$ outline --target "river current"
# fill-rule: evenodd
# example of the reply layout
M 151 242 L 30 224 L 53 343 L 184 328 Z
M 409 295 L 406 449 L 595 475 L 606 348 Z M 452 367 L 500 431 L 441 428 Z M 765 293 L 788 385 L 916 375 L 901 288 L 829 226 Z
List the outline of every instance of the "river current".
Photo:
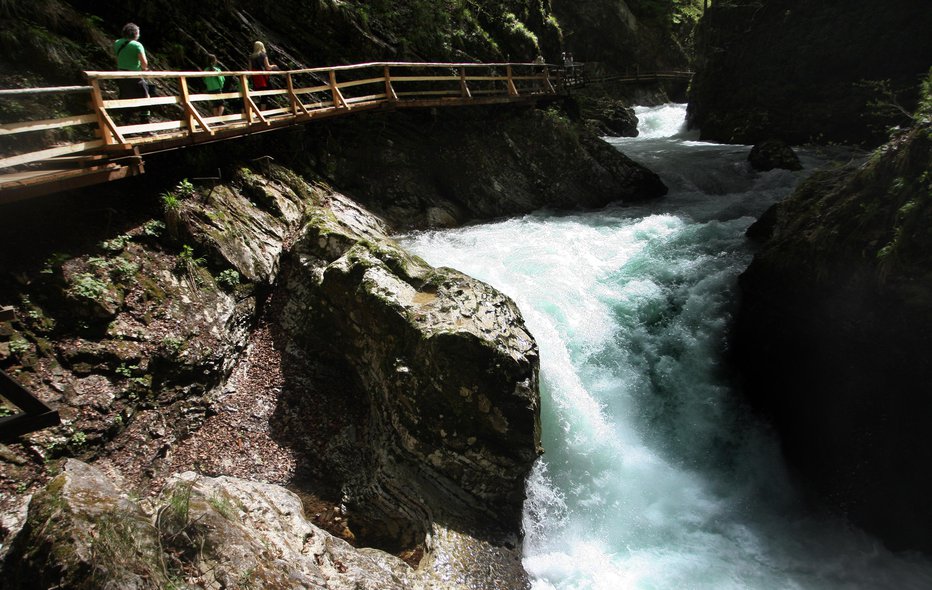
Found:
M 540 348 L 544 456 L 537 462 L 526 487 L 524 564 L 536 590 L 701 589 L 932 589 L 932 564 L 917 555 L 888 553 L 879 542 L 840 519 L 803 507 L 785 470 L 774 435 L 743 407 L 722 366 L 728 324 L 736 306 L 737 278 L 753 256 L 743 232 L 768 206 L 784 197 L 813 169 L 831 162 L 832 153 L 799 150 L 805 171 L 754 172 L 745 161 L 750 147 L 697 142 L 681 131 L 686 105 L 670 105 L 638 109 L 640 137 L 608 140 L 621 151 L 658 173 L 670 189 L 669 195 L 645 205 L 608 207 L 599 211 L 572 214 L 548 212 L 452 230 L 418 233 L 401 238 L 405 246 L 435 266 L 451 266 L 493 285 L 516 300 Z

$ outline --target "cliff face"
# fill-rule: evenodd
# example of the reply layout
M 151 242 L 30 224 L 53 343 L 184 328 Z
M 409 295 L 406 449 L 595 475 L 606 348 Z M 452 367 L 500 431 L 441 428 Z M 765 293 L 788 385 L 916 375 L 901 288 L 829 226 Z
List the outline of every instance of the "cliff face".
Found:
M 927 466 L 932 458 L 928 435 L 932 404 L 928 386 L 932 373 L 928 359 L 932 353 L 932 199 L 932 129 L 927 122 L 882 147 L 863 165 L 815 174 L 788 199 L 767 212 L 748 234 L 766 240 L 748 270 L 741 276 L 742 309 L 737 321 L 735 350 L 746 376 L 746 389 L 753 403 L 772 418 L 781 436 L 787 457 L 818 496 L 894 547 L 932 550 L 932 513 L 927 500 L 932 484 Z
M 566 49 L 572 52 L 576 61 L 585 62 L 596 62 L 613 72 L 633 71 L 637 66 L 643 71 L 674 69 L 686 69 L 689 62 L 689 56 L 677 38 L 672 27 L 674 3 L 662 3 L 633 0 L 597 0 L 585 2 L 577 2 L 570 0 L 552 0 L 553 10 L 562 27 Z
M 206 0 L 195 5 L 164 0 L 131 0 L 102 8 L 99 2 L 80 0 L 40 0 L 31 4 L 5 3 L 0 7 L 0 39 L 5 53 L 0 59 L 0 70 L 9 76 L 7 86 L 33 84 L 82 83 L 80 71 L 113 68 L 112 44 L 126 22 L 134 22 L 141 27 L 141 38 L 154 70 L 201 70 L 208 52 L 217 55 L 223 68 L 236 70 L 247 68 L 254 41 L 264 41 L 271 61 L 286 69 L 376 61 L 502 61 L 509 57 L 515 61 L 531 61 L 539 53 L 558 54 L 561 35 L 547 3 L 542 0 L 479 1 L 453 0 L 440 9 L 428 0 L 401 2 L 349 0 L 284 0 L 274 3 L 259 3 L 236 0 Z
M 918 85 L 932 62 L 932 14 L 923 0 L 894 0 L 881 6 L 867 0 L 818 2 L 799 0 L 765 0 L 761 2 L 714 2 L 704 17 L 698 35 L 696 72 L 689 94 L 689 125 L 700 129 L 702 139 L 751 144 L 775 137 L 791 143 L 818 142 L 883 143 L 888 126 L 904 124 L 903 113 L 892 107 L 891 98 L 864 81 L 887 81 L 906 111 L 914 109 Z M 875 100 L 888 104 L 884 108 L 868 107 Z

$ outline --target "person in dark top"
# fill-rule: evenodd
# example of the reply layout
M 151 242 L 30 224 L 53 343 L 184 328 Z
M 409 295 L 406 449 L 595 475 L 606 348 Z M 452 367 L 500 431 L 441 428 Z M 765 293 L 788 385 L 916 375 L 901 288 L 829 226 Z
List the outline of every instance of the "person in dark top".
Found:
M 255 71 L 274 71 L 279 69 L 278 66 L 270 63 L 263 43 L 257 40 L 254 44 L 253 52 L 250 56 L 250 70 Z M 252 85 L 254 90 L 263 90 L 269 88 L 270 83 L 268 74 L 257 74 L 252 76 Z M 258 106 L 263 109 L 267 102 L 264 96 L 256 101 Z

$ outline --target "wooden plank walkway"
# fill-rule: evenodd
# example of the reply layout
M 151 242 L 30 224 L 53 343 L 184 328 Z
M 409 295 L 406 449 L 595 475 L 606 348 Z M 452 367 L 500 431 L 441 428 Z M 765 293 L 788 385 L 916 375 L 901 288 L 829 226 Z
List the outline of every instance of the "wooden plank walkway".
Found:
M 203 79 L 219 75 L 214 72 L 149 71 L 143 72 L 85 71 L 89 86 L 0 90 L 0 100 L 33 100 L 82 92 L 90 97 L 88 111 L 55 118 L 0 124 L 0 204 L 114 180 L 144 173 L 143 156 L 149 153 L 245 136 L 331 117 L 337 117 L 375 109 L 420 108 L 536 102 L 557 96 L 562 89 L 562 69 L 547 65 L 520 63 L 441 63 L 377 62 L 352 65 L 284 71 L 221 71 L 228 83 L 226 91 L 215 95 L 201 91 Z M 117 80 L 141 78 L 158 86 L 160 95 L 142 99 L 116 99 Z M 269 75 L 272 87 L 256 91 L 252 86 L 254 75 Z M 232 112 L 214 117 L 212 107 L 220 101 Z M 138 112 L 147 110 L 154 114 L 150 122 L 140 122 Z M 19 141 L 30 136 L 39 140 Z

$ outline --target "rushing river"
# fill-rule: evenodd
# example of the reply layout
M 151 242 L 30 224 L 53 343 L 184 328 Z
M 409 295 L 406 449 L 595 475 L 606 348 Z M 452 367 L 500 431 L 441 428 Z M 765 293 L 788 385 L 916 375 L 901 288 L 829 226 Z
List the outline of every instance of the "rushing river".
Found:
M 932 565 L 917 556 L 891 554 L 873 539 L 841 521 L 802 509 L 786 474 L 774 437 L 739 404 L 721 365 L 727 326 L 734 310 L 737 278 L 752 258 L 743 232 L 771 203 L 784 198 L 809 170 L 827 161 L 827 154 L 800 152 L 806 171 L 756 173 L 745 163 L 749 148 L 697 142 L 680 133 L 685 111 L 684 104 L 639 110 L 641 136 L 611 141 L 620 150 L 660 174 L 671 192 L 651 204 L 572 214 L 540 213 L 479 226 L 407 236 L 402 242 L 433 265 L 454 267 L 493 285 L 516 300 L 540 348 L 544 456 L 537 463 L 527 487 L 524 564 L 534 579 L 534 590 L 569 589 L 932 589 Z

